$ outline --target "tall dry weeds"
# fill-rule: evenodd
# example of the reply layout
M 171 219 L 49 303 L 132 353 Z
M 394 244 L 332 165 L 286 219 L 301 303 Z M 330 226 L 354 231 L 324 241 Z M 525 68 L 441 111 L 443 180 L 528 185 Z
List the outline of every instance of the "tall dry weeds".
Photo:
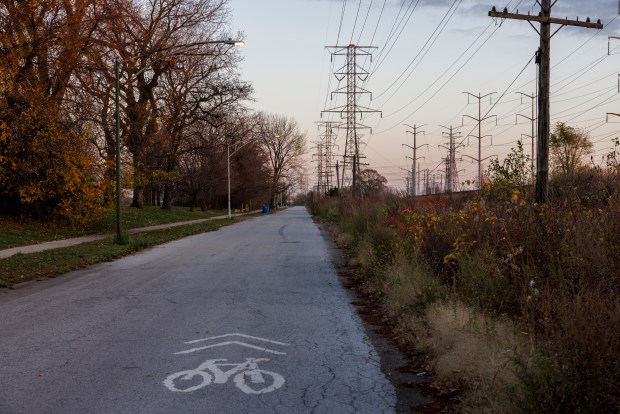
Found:
M 329 217 L 351 236 L 367 286 L 383 298 L 386 315 L 392 320 L 402 339 L 434 350 L 438 371 L 447 376 L 453 375 L 468 384 L 470 409 L 491 412 L 583 413 L 590 412 L 620 412 L 620 360 L 616 354 L 620 347 L 620 183 L 616 177 L 593 172 L 568 183 L 552 183 L 552 200 L 543 206 L 535 205 L 527 195 L 515 190 L 511 197 L 453 198 L 447 197 L 412 199 L 396 198 L 352 203 L 326 199 L 314 207 L 317 214 Z M 445 313 L 456 302 L 468 312 Z M 501 319 L 512 331 L 494 328 Z M 463 315 L 478 315 L 466 323 Z M 503 380 L 496 381 L 500 366 Z

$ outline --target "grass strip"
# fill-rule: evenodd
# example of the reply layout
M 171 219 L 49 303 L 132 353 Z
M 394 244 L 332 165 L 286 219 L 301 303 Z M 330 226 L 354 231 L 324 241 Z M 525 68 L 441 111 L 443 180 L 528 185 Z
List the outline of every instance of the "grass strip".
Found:
M 53 277 L 74 270 L 80 269 L 94 264 L 113 260 L 159 244 L 193 235 L 216 230 L 226 225 L 234 223 L 238 220 L 219 219 L 196 224 L 192 224 L 168 229 L 136 234 L 128 236 L 128 243 L 123 245 L 114 244 L 112 237 L 79 245 L 29 254 L 19 254 L 0 260 L 0 288 L 7 288 L 19 283 L 46 277 Z
M 61 221 L 43 222 L 32 220 L 7 217 L 0 217 L 0 249 L 29 245 L 43 242 L 83 236 L 85 235 L 113 233 L 115 229 L 115 210 L 105 210 L 92 222 L 85 226 L 72 225 Z M 226 214 L 224 210 L 192 211 L 185 207 L 174 207 L 170 210 L 164 210 L 159 207 L 146 207 L 142 209 L 137 209 L 123 206 L 121 215 L 123 230 L 138 228 L 184 221 L 203 219 Z

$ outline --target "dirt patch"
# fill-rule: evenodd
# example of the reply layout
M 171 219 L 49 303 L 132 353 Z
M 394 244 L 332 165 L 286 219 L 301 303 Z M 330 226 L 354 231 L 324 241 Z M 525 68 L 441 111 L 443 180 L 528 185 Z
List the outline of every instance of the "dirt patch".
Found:
M 396 413 L 403 414 L 419 413 L 430 414 L 453 412 L 454 405 L 457 391 L 446 390 L 437 388 L 433 383 L 432 371 L 428 368 L 429 364 L 429 356 L 418 352 L 413 349 L 401 349 L 394 339 L 395 334 L 381 310 L 380 305 L 376 299 L 361 292 L 355 278 L 354 272 L 349 265 L 345 249 L 341 249 L 333 242 L 332 237 L 325 225 L 317 223 L 321 232 L 331 249 L 331 258 L 339 276 L 340 282 L 350 295 L 350 302 L 357 310 L 364 324 L 366 332 L 381 360 L 381 370 L 395 387 L 397 399 Z

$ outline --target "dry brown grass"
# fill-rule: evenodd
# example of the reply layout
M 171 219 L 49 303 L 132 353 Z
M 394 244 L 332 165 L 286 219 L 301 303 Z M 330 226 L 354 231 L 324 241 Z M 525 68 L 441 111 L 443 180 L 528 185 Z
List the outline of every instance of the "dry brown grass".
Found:
M 509 320 L 488 317 L 459 302 L 442 302 L 430 306 L 426 314 L 426 320 L 429 327 L 429 334 L 424 343 L 436 356 L 434 363 L 438 382 L 450 382 L 461 385 L 464 389 L 464 400 L 462 406 L 463 411 L 482 413 L 522 413 L 513 394 L 521 391 L 519 381 L 514 370 L 514 360 L 517 353 L 522 353 L 528 349 L 528 341 Z
M 464 391 L 462 410 L 468 412 L 586 413 L 597 412 L 620 412 L 620 363 L 617 353 L 620 345 L 620 181 L 595 172 L 557 186 L 549 203 L 539 206 L 530 201 L 527 194 L 515 191 L 512 196 L 499 198 L 424 199 L 422 203 L 398 198 L 354 203 L 329 200 L 321 203 L 315 212 L 323 209 L 347 236 L 364 288 L 382 299 L 385 314 L 402 342 L 426 350 L 435 357 L 435 368 L 440 378 L 460 385 Z

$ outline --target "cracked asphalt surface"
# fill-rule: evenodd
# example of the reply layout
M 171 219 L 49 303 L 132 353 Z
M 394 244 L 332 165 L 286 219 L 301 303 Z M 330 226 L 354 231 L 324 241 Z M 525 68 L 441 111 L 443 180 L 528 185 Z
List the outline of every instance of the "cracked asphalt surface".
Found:
M 12 290 L 0 290 L 0 413 L 393 413 L 396 403 L 395 390 L 380 369 L 380 361 L 331 264 L 328 245 L 304 208 L 297 207 L 272 215 L 263 216 L 207 233 L 165 244 L 142 253 L 44 281 L 27 283 Z M 200 366 L 211 366 L 201 371 L 195 371 Z

